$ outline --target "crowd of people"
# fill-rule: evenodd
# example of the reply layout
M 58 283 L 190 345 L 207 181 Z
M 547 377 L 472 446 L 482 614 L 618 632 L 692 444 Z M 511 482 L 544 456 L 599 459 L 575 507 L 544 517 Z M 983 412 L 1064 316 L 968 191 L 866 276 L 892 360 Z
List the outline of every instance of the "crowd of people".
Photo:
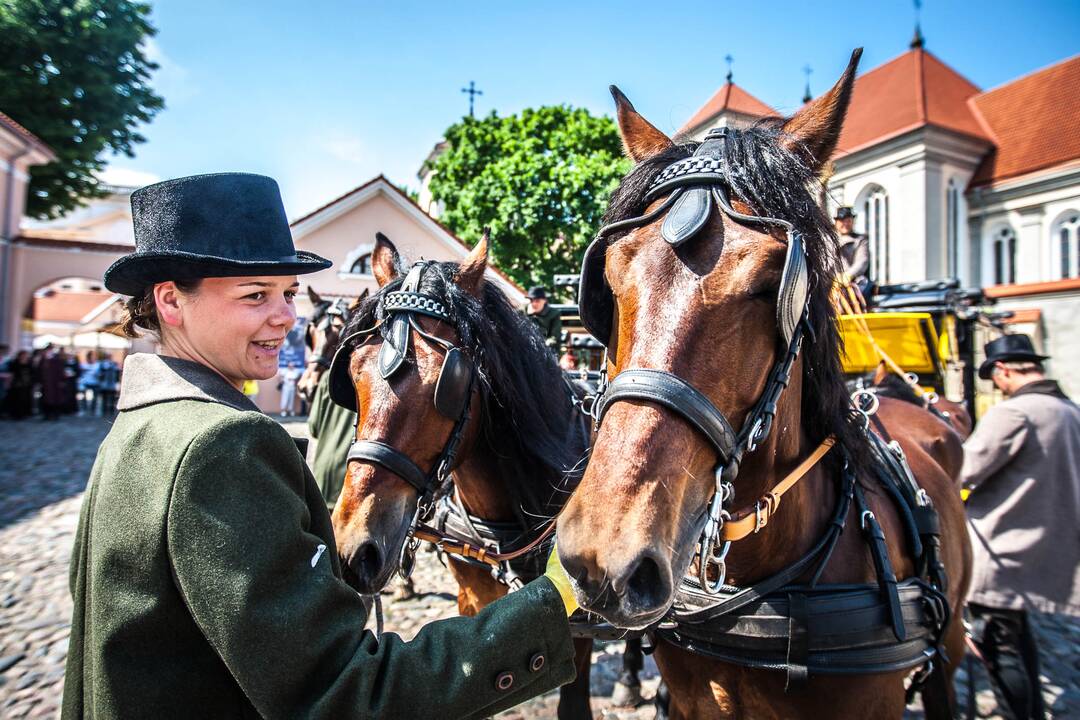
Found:
M 110 417 L 115 413 L 122 368 L 108 352 L 88 350 L 81 357 L 65 348 L 49 345 L 39 349 L 10 352 L 7 346 L 0 345 L 0 417 L 12 420 L 22 420 L 36 415 L 47 421 L 54 421 L 63 415 L 93 415 Z

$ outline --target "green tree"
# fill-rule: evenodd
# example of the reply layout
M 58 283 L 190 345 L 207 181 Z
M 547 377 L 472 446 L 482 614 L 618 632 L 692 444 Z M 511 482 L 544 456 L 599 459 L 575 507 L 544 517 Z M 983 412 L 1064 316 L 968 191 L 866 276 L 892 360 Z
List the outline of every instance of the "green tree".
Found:
M 82 200 L 105 194 L 94 174 L 104 168 L 106 152 L 133 156 L 133 146 L 146 140 L 135 130 L 136 124 L 149 122 L 165 103 L 149 86 L 150 72 L 158 67 L 146 57 L 142 43 L 157 32 L 149 22 L 150 5 L 126 0 L 0 0 L 0 109 L 48 144 L 59 157 L 54 163 L 33 168 L 26 213 L 38 217 L 56 217 L 79 205 Z
M 434 199 L 445 205 L 440 220 L 467 243 L 476 243 L 484 226 L 492 227 L 491 257 L 495 264 L 522 286 L 541 284 L 550 288 L 553 274 L 578 272 L 585 247 L 598 228 L 609 195 L 631 164 L 625 159 L 615 123 L 608 117 L 593 117 L 587 110 L 550 105 L 506 117 L 466 118 L 446 130 L 447 149 L 435 160 L 430 188 Z

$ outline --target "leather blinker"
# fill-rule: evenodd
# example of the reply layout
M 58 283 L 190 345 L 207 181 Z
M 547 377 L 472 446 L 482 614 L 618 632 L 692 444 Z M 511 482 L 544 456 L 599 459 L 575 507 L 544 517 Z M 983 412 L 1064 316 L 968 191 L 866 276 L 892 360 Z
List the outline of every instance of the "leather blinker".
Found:
M 701 186 L 675 190 L 681 194 L 664 219 L 661 229 L 661 235 L 672 247 L 677 247 L 693 237 L 702 229 L 708 220 L 712 207 L 712 201 L 711 194 L 707 188 Z
M 407 356 L 411 337 L 409 318 L 408 314 L 402 313 L 391 318 L 389 331 L 384 336 L 385 340 L 378 355 L 377 364 L 381 377 L 388 380 L 403 364 Z M 425 265 L 417 262 L 410 270 L 400 288 L 401 292 L 415 292 L 419 284 Z
M 458 348 L 454 347 L 447 350 L 440 374 L 435 388 L 434 403 L 436 409 L 442 416 L 455 421 L 463 412 L 471 392 L 474 368 L 472 361 Z

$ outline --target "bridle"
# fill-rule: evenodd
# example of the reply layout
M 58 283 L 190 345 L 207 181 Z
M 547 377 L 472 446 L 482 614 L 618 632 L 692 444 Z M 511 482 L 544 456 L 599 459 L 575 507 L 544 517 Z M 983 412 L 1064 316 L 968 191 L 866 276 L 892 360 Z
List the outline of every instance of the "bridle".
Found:
M 414 537 L 417 525 L 430 515 L 437 499 L 448 491 L 470 411 L 476 372 L 473 359 L 479 356 L 475 348 L 468 354 L 451 342 L 422 330 L 417 316 L 430 317 L 457 329 L 445 305 L 437 298 L 418 291 L 422 277 L 432 262 L 417 262 L 410 270 L 398 290 L 386 293 L 380 300 L 383 321 L 374 327 L 354 333 L 343 339 L 330 365 L 330 397 L 339 405 L 356 412 L 356 396 L 349 372 L 351 354 L 357 345 L 377 331 L 382 333 L 384 340 L 379 352 L 377 364 L 381 377 L 388 380 L 406 365 L 413 330 L 427 341 L 444 349 L 445 356 L 435 390 L 434 405 L 441 416 L 454 421 L 450 434 L 431 468 L 425 472 L 409 456 L 387 443 L 377 440 L 355 440 L 349 448 L 347 459 L 365 462 L 382 467 L 400 477 L 416 489 L 419 496 L 401 559 L 402 573 L 407 576 L 412 564 L 412 555 L 420 541 Z
M 338 298 L 316 314 L 309 323 L 308 336 L 310 349 L 314 351 L 314 342 L 309 340 L 312 330 L 327 333 L 335 322 L 344 322 L 348 312 L 348 306 L 344 299 Z M 328 343 L 324 343 L 324 347 L 319 355 L 313 357 L 307 361 L 307 365 L 314 365 L 324 370 L 329 368 L 334 355 L 325 351 L 330 347 Z
M 710 594 L 716 594 L 724 585 L 730 540 L 725 538 L 724 525 L 731 517 L 730 505 L 734 497 L 734 481 L 745 453 L 754 451 L 771 431 L 780 396 L 790 381 L 791 373 L 805 334 L 814 334 L 809 319 L 808 271 L 803 237 L 790 222 L 777 218 L 746 215 L 735 210 L 728 199 L 729 177 L 728 136 L 738 131 L 722 128 L 711 130 L 692 156 L 673 162 L 656 177 L 643 198 L 647 202 L 670 193 L 657 208 L 639 217 L 604 226 L 584 254 L 579 292 L 580 314 L 583 325 L 606 346 L 612 332 L 614 299 L 604 277 L 605 255 L 614 233 L 641 227 L 664 216 L 660 235 L 674 248 L 692 239 L 707 223 L 714 204 L 737 223 L 783 228 L 787 236 L 786 258 L 778 294 L 777 311 L 781 353 L 770 372 L 766 385 L 738 433 L 719 409 L 689 382 L 667 371 L 648 368 L 626 369 L 607 382 L 607 356 L 597 394 L 588 409 L 598 431 L 608 410 L 619 401 L 646 401 L 664 406 L 690 423 L 709 443 L 717 454 L 713 495 L 697 524 L 704 526 L 699 539 L 700 585 Z M 764 527 L 780 500 L 766 495 L 755 507 L 754 533 Z M 716 581 L 707 579 L 714 568 Z

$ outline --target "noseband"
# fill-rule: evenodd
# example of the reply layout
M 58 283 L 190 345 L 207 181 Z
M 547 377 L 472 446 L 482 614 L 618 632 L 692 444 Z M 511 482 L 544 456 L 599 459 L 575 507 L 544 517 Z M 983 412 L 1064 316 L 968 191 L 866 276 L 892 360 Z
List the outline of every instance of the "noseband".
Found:
M 698 523 L 702 525 L 699 554 L 701 587 L 713 595 L 724 585 L 729 541 L 723 540 L 723 525 L 730 517 L 729 506 L 734 497 L 734 481 L 745 453 L 753 451 L 770 433 L 780 396 L 789 383 L 792 369 L 805 333 L 810 329 L 807 261 L 803 239 L 791 223 L 778 218 L 751 216 L 735 211 L 728 198 L 730 164 L 727 159 L 728 134 L 736 131 L 724 128 L 711 130 L 693 156 L 675 162 L 660 173 L 645 194 L 646 203 L 668 193 L 668 197 L 654 211 L 603 227 L 584 256 L 579 292 L 582 324 L 605 345 L 613 330 L 614 297 L 604 278 L 604 262 L 612 233 L 642 227 L 664 216 L 660 235 L 674 248 L 694 238 L 708 221 L 714 205 L 737 223 L 781 227 L 787 234 L 787 253 L 777 300 L 777 318 L 782 351 L 772 369 L 763 392 L 737 433 L 723 413 L 692 384 L 665 370 L 645 368 L 628 369 L 606 382 L 607 359 L 602 370 L 601 385 L 589 409 L 598 430 L 611 405 L 621 401 L 645 401 L 662 405 L 688 421 L 711 445 L 719 458 L 714 470 L 714 494 Z M 766 519 L 771 508 L 759 507 L 757 517 Z M 716 569 L 717 581 L 708 581 L 710 567 Z
M 419 262 L 412 267 L 398 291 L 389 292 L 380 300 L 385 321 L 372 328 L 352 334 L 343 339 L 330 365 L 330 397 L 336 404 L 357 412 L 356 394 L 349 371 L 351 355 L 356 346 L 383 326 L 384 342 L 380 349 L 377 364 L 381 376 L 388 381 L 405 367 L 413 330 L 428 342 L 445 348 L 445 356 L 435 390 L 434 405 L 440 415 L 454 421 L 450 434 L 433 466 L 426 472 L 404 453 L 387 443 L 376 440 L 355 440 L 348 451 L 347 460 L 365 462 L 382 467 L 400 477 L 414 487 L 418 493 L 417 509 L 409 529 L 410 538 L 417 524 L 430 515 L 437 499 L 448 490 L 455 461 L 468 419 L 476 374 L 473 362 L 459 347 L 422 329 L 416 316 L 431 317 L 456 329 L 446 308 L 439 299 L 418 291 L 421 279 L 430 262 Z M 403 551 L 402 566 L 411 565 L 411 545 L 408 541 Z

